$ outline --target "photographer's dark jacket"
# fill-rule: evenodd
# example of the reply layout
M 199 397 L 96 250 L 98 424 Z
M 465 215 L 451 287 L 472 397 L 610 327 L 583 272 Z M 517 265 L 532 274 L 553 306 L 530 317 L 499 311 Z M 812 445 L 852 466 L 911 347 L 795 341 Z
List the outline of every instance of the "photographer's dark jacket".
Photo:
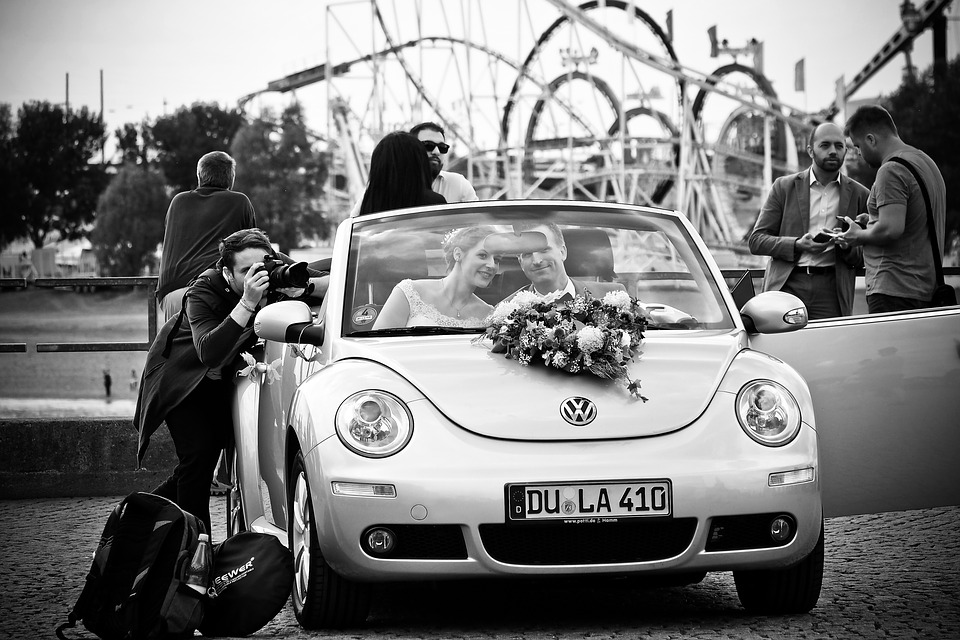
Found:
M 141 463 L 151 436 L 164 420 L 168 412 L 186 398 L 209 372 L 222 372 L 222 378 L 231 378 L 243 362 L 238 355 L 253 345 L 257 339 L 253 331 L 253 315 L 245 327 L 241 327 L 230 315 L 240 298 L 230 287 L 218 269 L 208 269 L 198 276 L 186 292 L 182 313 L 164 324 L 150 347 L 143 372 L 133 424 L 139 430 L 138 467 Z

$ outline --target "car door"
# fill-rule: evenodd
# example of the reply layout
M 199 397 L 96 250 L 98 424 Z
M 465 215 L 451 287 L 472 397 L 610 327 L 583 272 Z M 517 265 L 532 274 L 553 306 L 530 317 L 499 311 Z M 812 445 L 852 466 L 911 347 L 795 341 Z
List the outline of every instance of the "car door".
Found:
M 814 321 L 795 333 L 751 336 L 751 347 L 778 357 L 796 368 L 807 379 L 813 400 L 820 447 L 821 479 L 826 517 L 960 504 L 960 306 L 930 311 L 856 316 L 837 320 Z

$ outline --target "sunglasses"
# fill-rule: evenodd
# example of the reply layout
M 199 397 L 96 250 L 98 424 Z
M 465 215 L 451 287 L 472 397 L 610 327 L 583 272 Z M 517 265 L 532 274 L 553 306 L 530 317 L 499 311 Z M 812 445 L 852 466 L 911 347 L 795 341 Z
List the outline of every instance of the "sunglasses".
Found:
M 450 148 L 448 144 L 442 142 L 440 143 L 435 143 L 432 141 L 421 141 L 427 152 L 432 152 L 435 148 L 438 149 L 441 154 L 446 154 Z

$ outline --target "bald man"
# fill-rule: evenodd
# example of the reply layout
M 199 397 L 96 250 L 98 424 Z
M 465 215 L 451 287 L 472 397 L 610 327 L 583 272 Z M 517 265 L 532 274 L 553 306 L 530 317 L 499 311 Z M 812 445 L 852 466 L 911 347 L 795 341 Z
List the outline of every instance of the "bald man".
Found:
M 773 184 L 749 238 L 750 249 L 753 254 L 770 256 L 764 278 L 763 291 L 780 290 L 794 294 L 805 303 L 810 320 L 852 315 L 856 268 L 862 264 L 862 251 L 832 237 L 816 239 L 823 229 L 831 230 L 841 226 L 837 216 L 856 219 L 857 214 L 865 211 L 869 192 L 863 185 L 840 173 L 847 152 L 844 133 L 836 124 L 824 123 L 813 129 L 806 149 L 813 163 L 807 170 L 778 178 Z

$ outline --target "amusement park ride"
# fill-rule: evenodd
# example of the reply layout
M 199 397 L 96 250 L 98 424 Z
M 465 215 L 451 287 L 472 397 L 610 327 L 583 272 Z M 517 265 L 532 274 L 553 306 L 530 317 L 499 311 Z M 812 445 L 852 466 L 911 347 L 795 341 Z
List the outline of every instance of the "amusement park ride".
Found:
M 363 192 L 369 153 L 381 135 L 428 119 L 443 124 L 452 147 L 447 167 L 466 174 L 481 198 L 573 198 L 659 205 L 683 210 L 711 246 L 740 253 L 771 180 L 809 164 L 804 145 L 812 125 L 835 117 L 851 95 L 898 53 L 909 55 L 915 36 L 932 27 L 936 59 L 938 42 L 945 43 L 945 8 L 951 0 L 928 0 L 917 7 L 907 0 L 900 6 L 904 24 L 826 108 L 813 114 L 782 103 L 762 69 L 762 44 L 754 40 L 737 49 L 717 40 L 715 27 L 709 31 L 713 57 L 734 57 L 708 75 L 682 65 L 673 47 L 672 11 L 666 15 L 666 30 L 634 0 L 589 0 L 578 5 L 564 0 L 357 0 L 328 5 L 324 38 L 326 63 L 284 77 L 240 101 L 242 105 L 264 92 L 290 92 L 316 85 L 324 88 L 331 169 L 327 207 L 334 217 L 342 217 Z

